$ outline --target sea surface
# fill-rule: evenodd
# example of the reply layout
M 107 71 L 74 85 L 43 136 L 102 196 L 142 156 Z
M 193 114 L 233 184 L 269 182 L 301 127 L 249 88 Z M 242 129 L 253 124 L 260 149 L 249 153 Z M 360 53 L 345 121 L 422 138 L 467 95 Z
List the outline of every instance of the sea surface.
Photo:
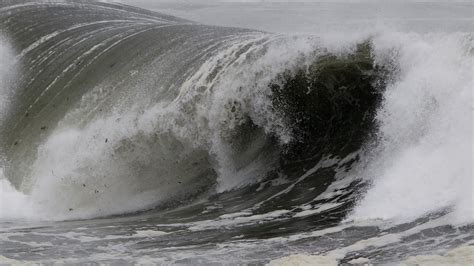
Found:
M 0 264 L 51 263 L 164 264 L 219 265 L 223 264 L 318 265 L 358 264 L 411 265 L 472 265 L 474 261 L 473 155 L 473 112 L 474 4 L 467 2 L 406 2 L 237 3 L 195 2 L 164 3 L 139 1 L 54 1 L 4 0 L 0 2 Z

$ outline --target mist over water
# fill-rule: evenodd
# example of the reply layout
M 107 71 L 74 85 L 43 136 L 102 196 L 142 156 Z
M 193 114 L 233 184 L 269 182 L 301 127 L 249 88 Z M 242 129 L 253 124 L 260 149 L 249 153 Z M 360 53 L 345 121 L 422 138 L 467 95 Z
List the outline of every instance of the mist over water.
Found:
M 366 4 L 233 4 L 211 5 L 158 4 L 146 7 L 178 17 L 161 14 L 119 4 L 84 2 L 51 3 L 26 1 L 0 3 L 0 125 L 0 254 L 6 262 L 123 263 L 266 263 L 279 257 L 298 254 L 272 263 L 281 264 L 302 261 L 313 263 L 395 263 L 425 261 L 466 264 L 471 262 L 474 217 L 472 164 L 473 56 L 472 20 L 463 9 L 470 4 Z M 285 14 L 298 13 L 306 24 L 287 24 Z M 242 17 L 232 25 L 236 5 L 243 7 Z M 380 10 L 367 21 L 359 20 L 363 13 L 375 10 Z M 88 249 L 87 259 L 73 252 L 74 248 Z M 234 26 L 249 27 L 257 30 L 219 27 Z M 29 252 L 32 247 L 41 247 L 43 252 Z M 430 19 L 426 9 L 436 11 Z M 218 26 L 207 26 L 184 19 Z

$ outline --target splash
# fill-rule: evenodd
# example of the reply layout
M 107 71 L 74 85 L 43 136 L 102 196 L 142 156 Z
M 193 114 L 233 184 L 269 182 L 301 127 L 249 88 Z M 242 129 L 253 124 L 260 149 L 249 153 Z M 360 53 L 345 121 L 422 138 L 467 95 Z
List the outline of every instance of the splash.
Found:
M 464 34 L 420 36 L 407 34 L 391 34 L 375 38 L 374 42 L 378 53 L 393 49 L 394 52 L 379 56 L 383 60 L 396 60 L 400 72 L 385 93 L 385 98 L 377 117 L 380 126 L 377 140 L 376 157 L 369 165 L 366 173 L 372 185 L 349 218 L 355 219 L 398 219 L 400 223 L 443 208 L 453 208 L 452 217 L 454 223 L 469 223 L 474 221 L 472 202 L 473 189 L 472 162 L 472 149 L 473 137 L 470 125 L 473 125 L 472 78 L 472 44 L 469 37 Z

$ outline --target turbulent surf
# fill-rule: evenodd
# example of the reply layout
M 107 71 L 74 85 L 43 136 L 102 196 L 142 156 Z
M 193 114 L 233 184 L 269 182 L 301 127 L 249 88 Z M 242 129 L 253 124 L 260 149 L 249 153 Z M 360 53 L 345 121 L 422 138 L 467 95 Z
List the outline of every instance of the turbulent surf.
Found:
M 383 30 L 346 35 L 288 35 L 245 29 L 204 25 L 172 16 L 120 4 L 79 1 L 46 2 L 30 1 L 2 1 L 0 5 L 0 207 L 0 258 L 7 263 L 41 262 L 86 263 L 269 263 L 405 263 L 472 263 L 474 216 L 472 202 L 472 129 L 472 76 L 473 40 L 470 32 L 420 34 Z

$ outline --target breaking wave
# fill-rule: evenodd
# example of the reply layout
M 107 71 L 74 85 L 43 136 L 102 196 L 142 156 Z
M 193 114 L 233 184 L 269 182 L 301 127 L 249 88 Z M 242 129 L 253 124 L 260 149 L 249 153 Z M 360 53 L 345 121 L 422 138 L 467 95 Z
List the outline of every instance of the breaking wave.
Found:
M 287 230 L 300 233 L 318 226 L 378 219 L 407 222 L 442 211 L 448 224 L 468 224 L 474 221 L 472 202 L 472 146 L 472 87 L 472 35 L 460 33 L 442 34 L 410 34 L 382 30 L 350 36 L 287 36 L 242 29 L 205 26 L 177 18 L 120 5 L 103 3 L 33 3 L 25 2 L 0 3 L 0 27 L 3 31 L 0 48 L 1 138 L 0 220 L 66 220 L 160 212 L 205 201 L 225 205 L 224 214 L 214 224 L 194 222 L 193 229 L 225 226 L 229 223 L 247 223 L 277 218 L 294 222 L 311 216 L 316 222 Z

